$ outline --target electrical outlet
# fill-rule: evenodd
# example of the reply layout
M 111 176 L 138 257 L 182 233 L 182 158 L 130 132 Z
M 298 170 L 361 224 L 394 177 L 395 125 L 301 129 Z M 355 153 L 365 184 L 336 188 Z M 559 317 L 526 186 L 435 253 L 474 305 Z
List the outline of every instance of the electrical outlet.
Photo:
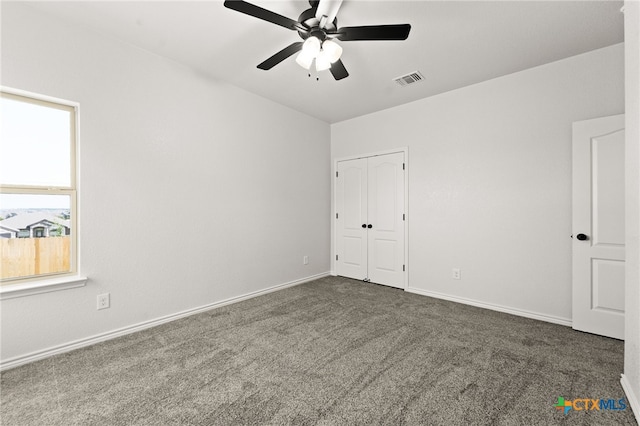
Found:
M 305 256 L 307 255 L 303 256 L 303 264 L 306 265 L 309 263 L 309 256 Z
M 97 296 L 97 310 L 106 309 L 110 307 L 110 295 L 109 293 L 105 293 Z
M 459 268 L 453 268 L 452 271 L 452 278 L 456 280 L 460 280 L 461 278 L 461 269 Z

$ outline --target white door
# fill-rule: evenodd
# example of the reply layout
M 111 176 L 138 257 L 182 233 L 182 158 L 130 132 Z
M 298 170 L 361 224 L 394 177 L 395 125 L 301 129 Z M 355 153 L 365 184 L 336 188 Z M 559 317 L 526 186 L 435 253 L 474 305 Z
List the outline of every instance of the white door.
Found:
M 404 156 L 403 152 L 368 158 L 368 227 L 368 279 L 372 282 L 400 288 L 404 288 L 404 219 L 403 215 L 404 207 L 404 174 L 403 170 Z
M 573 123 L 573 311 L 572 320 L 574 329 L 619 339 L 624 339 L 624 278 L 625 274 L 624 215 L 624 114 Z
M 362 280 L 367 278 L 367 177 L 367 158 L 340 162 L 339 161 L 336 180 L 336 256 L 336 274 L 343 276 Z
M 336 181 L 336 273 L 339 275 L 400 288 L 404 287 L 405 262 L 404 243 L 405 234 L 404 223 L 404 152 L 338 162 Z

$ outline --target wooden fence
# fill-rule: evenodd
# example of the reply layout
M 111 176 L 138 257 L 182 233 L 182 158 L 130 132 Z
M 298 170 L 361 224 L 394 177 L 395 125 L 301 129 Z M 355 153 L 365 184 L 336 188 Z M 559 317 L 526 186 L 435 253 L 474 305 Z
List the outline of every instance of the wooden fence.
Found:
M 1 260 L 1 265 L 0 276 L 2 279 L 9 278 L 24 277 L 42 274 L 65 272 L 70 270 L 70 236 L 63 237 L 33 238 L 0 238 Z

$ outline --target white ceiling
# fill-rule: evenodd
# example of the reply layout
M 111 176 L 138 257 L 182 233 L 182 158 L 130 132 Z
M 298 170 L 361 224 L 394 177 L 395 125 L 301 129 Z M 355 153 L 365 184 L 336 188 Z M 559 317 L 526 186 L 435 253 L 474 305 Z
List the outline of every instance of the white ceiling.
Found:
M 295 63 L 293 56 L 269 71 L 258 70 L 256 65 L 288 45 L 300 39 L 297 33 L 264 21 L 224 8 L 222 1 L 114 1 L 29 2 L 33 7 L 127 42 L 184 64 L 214 79 L 226 81 L 249 91 L 330 123 L 355 117 L 621 42 L 623 37 L 622 1 L 379 1 L 345 0 L 337 15 L 338 26 L 348 26 L 411 23 L 412 29 L 407 41 L 362 41 L 340 42 L 344 49 L 342 59 L 351 76 L 336 82 L 328 71 L 320 72 L 318 81 Z M 253 0 L 255 4 L 294 19 L 310 5 L 301 0 L 275 1 Z M 417 70 L 424 74 L 425 81 L 405 87 L 397 86 L 391 79 Z

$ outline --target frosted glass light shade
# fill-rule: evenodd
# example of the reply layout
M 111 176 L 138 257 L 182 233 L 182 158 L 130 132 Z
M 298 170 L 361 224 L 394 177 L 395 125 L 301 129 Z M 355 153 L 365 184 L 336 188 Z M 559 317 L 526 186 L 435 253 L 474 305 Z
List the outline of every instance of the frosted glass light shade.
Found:
M 323 50 L 322 49 L 316 58 L 316 69 L 319 73 L 319 71 L 323 71 L 328 69 L 331 67 L 331 63 L 329 55 Z
M 317 56 L 319 54 L 321 46 L 321 41 L 316 37 L 312 36 L 307 38 L 303 44 L 302 48 L 302 52 L 303 52 L 313 57 Z
M 303 50 L 298 54 L 296 58 L 296 62 L 302 67 L 306 69 L 310 69 L 312 63 L 314 58 L 314 55 L 308 53 Z
M 322 45 L 322 50 L 327 56 L 330 63 L 334 63 L 339 60 L 343 51 L 342 47 L 335 42 L 330 40 L 326 40 Z

